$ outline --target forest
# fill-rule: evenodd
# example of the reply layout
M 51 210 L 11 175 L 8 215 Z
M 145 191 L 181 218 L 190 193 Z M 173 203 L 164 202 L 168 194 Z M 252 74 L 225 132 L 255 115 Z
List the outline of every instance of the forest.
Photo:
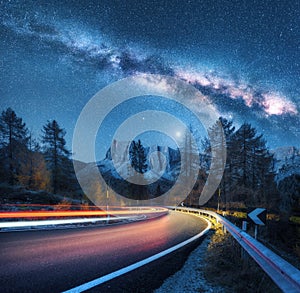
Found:
M 224 172 L 219 188 L 207 205 L 214 207 L 218 204 L 221 209 L 240 208 L 260 206 L 281 214 L 288 218 L 292 215 L 299 215 L 300 185 L 300 168 L 296 167 L 300 155 L 296 148 L 290 159 L 286 157 L 284 162 L 278 162 L 273 151 L 268 149 L 266 140 L 250 123 L 244 123 L 237 130 L 233 122 L 221 117 L 216 123 L 222 126 L 225 138 L 224 145 L 215 147 L 226 147 L 227 154 Z M 5 202 L 5 191 L 9 187 L 20 188 L 33 191 L 42 191 L 52 194 L 59 194 L 65 197 L 80 200 L 86 199 L 78 183 L 74 172 L 71 153 L 66 146 L 65 136 L 66 132 L 55 120 L 46 121 L 38 137 L 34 137 L 23 120 L 9 107 L 0 114 L 0 184 L 2 191 L 2 197 L 1 202 Z M 198 178 L 193 190 L 184 202 L 188 205 L 196 205 L 209 171 L 211 159 L 211 148 L 214 143 L 206 138 L 202 140 L 203 152 L 199 155 L 200 165 Z M 147 153 L 140 141 L 134 143 L 130 153 L 132 166 L 141 173 L 147 171 Z M 183 161 L 191 160 L 191 154 L 183 154 Z M 217 129 L 214 125 L 208 132 L 216 133 Z
M 69 194 L 78 190 L 79 186 L 75 176 L 71 159 L 71 152 L 66 148 L 65 135 L 65 130 L 54 120 L 46 122 L 41 131 L 41 135 L 37 138 L 29 130 L 22 118 L 18 117 L 12 109 L 9 108 L 2 112 L 0 119 L 0 180 L 2 189 L 7 190 L 8 187 L 21 188 L 34 191 L 43 191 L 55 194 L 60 193 Z M 2 193 L 2 197 L 6 195 Z M 2 198 L 2 202 L 6 199 Z

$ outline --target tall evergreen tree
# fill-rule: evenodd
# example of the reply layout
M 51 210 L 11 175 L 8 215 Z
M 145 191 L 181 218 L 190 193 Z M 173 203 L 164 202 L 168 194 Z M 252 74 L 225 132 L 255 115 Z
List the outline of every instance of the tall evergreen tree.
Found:
M 224 172 L 221 183 L 220 184 L 220 193 L 217 194 L 221 196 L 219 200 L 226 206 L 230 196 L 230 191 L 232 182 L 231 181 L 232 170 L 231 157 L 231 151 L 232 147 L 231 143 L 232 135 L 234 134 L 235 128 L 233 125 L 233 121 L 227 119 L 220 116 L 219 121 L 221 124 L 224 133 L 226 152 L 226 159 Z
M 236 201 L 243 202 L 249 205 L 261 204 L 274 207 L 278 200 L 278 193 L 276 189 L 274 166 L 274 159 L 266 146 L 266 142 L 261 135 L 258 135 L 256 129 L 249 124 L 245 122 L 236 132 L 232 122 L 220 117 L 217 123 L 221 123 L 224 134 L 224 142 L 220 139 L 219 128 L 217 124 L 212 127 L 209 131 L 210 137 L 210 141 L 207 139 L 203 141 L 203 146 L 205 150 L 205 158 L 211 161 L 211 147 L 213 146 L 217 149 L 222 149 L 222 145 L 226 145 L 226 151 L 227 155 L 224 172 L 220 186 L 220 199 L 221 203 L 225 204 L 229 202 Z M 210 171 L 217 171 L 222 165 L 220 161 L 214 168 L 210 168 Z M 214 196 L 213 201 L 216 202 L 219 191 Z
M 147 162 L 147 156 L 144 148 L 140 140 L 138 140 L 138 142 L 133 141 L 131 145 L 129 155 L 130 153 L 130 159 L 132 167 L 138 172 L 142 174 L 143 174 L 147 171 L 148 167 Z
M 199 200 L 200 192 L 199 184 L 195 183 L 198 181 L 198 175 L 200 171 L 200 156 L 197 141 L 201 141 L 199 134 L 192 128 L 190 124 L 183 134 L 183 148 L 184 149 L 180 150 L 181 156 L 181 170 L 182 174 L 181 179 L 182 193 L 189 193 L 184 203 L 191 206 L 198 204 Z M 194 188 L 190 193 L 189 187 L 194 183 Z M 186 187 L 186 190 L 183 188 Z
M 215 124 L 208 130 L 209 138 L 210 139 L 206 138 L 202 143 L 206 154 L 205 158 L 208 166 L 211 163 L 212 149 L 214 150 L 214 153 L 217 158 L 214 165 L 210 167 L 210 172 L 212 172 L 218 177 L 222 177 L 218 192 L 215 197 L 221 196 L 223 197 L 218 199 L 226 204 L 227 199 L 227 195 L 230 182 L 230 178 L 228 178 L 230 171 L 230 164 L 228 158 L 230 152 L 228 147 L 230 142 L 231 137 L 235 129 L 232 121 L 229 121 L 223 117 L 219 117 Z M 224 171 L 224 173 L 221 172 Z
M 231 167 L 232 169 L 231 178 L 236 187 L 236 191 L 241 186 L 253 191 L 249 194 L 252 194 L 250 199 L 247 200 L 257 203 L 267 202 L 272 191 L 269 188 L 273 186 L 274 178 L 274 174 L 272 169 L 273 163 L 273 157 L 269 152 L 266 146 L 266 142 L 261 135 L 257 135 L 257 130 L 250 125 L 252 124 L 244 123 L 233 135 L 230 143 L 231 161 Z M 260 193 L 259 198 L 255 198 L 255 193 L 252 192 Z
M 259 147 L 263 147 L 264 143 L 261 135 L 257 137 L 256 129 L 249 124 L 245 122 L 236 132 L 233 136 L 232 143 L 232 161 L 234 165 L 234 175 L 238 183 L 242 184 L 247 187 L 253 187 L 253 173 L 256 166 L 256 157 L 258 154 Z
M 71 154 L 66 148 L 66 142 L 64 138 L 65 134 L 66 134 L 65 130 L 61 128 L 55 120 L 46 122 L 48 123 L 43 126 L 42 133 L 42 141 L 44 145 L 44 153 L 48 168 L 51 173 L 51 181 L 54 194 L 58 191 L 62 183 L 62 178 L 65 174 L 65 170 L 64 170 L 66 162 L 66 158 Z
M 182 163 L 183 175 L 187 177 L 191 175 L 198 174 L 198 173 L 200 166 L 200 162 L 198 146 L 196 142 L 196 137 L 191 125 L 190 124 L 188 128 L 184 133 L 183 139 L 184 141 L 184 149 L 181 155 L 182 155 Z
M 35 138 L 34 139 L 31 131 L 28 138 L 27 149 L 25 153 L 24 158 L 22 163 L 20 175 L 18 176 L 18 180 L 21 184 L 27 188 L 34 190 L 47 190 L 49 186 L 50 174 L 46 167 L 46 163 L 39 144 Z
M 142 144 L 140 140 L 136 141 L 133 141 L 130 147 L 129 152 L 129 158 L 131 162 L 133 169 L 141 174 L 143 174 L 147 172 L 148 168 L 146 151 Z M 135 200 L 144 199 L 149 196 L 148 195 L 148 186 L 144 185 L 136 184 L 138 185 L 131 184 L 129 190 L 131 197 L 137 199 Z
M 8 168 L 8 182 L 13 186 L 17 181 L 17 176 L 19 175 L 21 163 L 24 158 L 24 154 L 27 148 L 28 137 L 27 133 L 28 133 L 27 127 L 20 117 L 18 117 L 14 111 L 10 107 L 5 111 L 3 111 L 0 117 L 0 130 L 2 166 L 4 169 Z M 23 154 L 23 158 L 21 157 Z

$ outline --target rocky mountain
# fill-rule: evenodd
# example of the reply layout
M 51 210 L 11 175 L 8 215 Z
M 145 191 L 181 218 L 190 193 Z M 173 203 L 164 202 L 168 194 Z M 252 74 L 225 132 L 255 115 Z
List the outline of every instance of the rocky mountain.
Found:
M 294 174 L 300 174 L 300 150 L 295 147 L 291 146 L 287 146 L 285 147 L 281 147 L 273 150 L 272 153 L 274 154 L 275 162 L 275 170 L 277 174 L 276 177 L 276 181 L 279 182 L 283 180 L 285 178 L 290 176 Z
M 92 189 L 94 188 L 96 193 L 97 187 L 92 187 L 97 180 L 97 172 L 99 170 L 103 178 L 112 189 L 119 194 L 137 199 L 142 199 L 155 198 L 168 191 L 175 183 L 180 173 L 181 168 L 180 151 L 166 146 L 157 146 L 145 147 L 145 152 L 147 159 L 148 171 L 144 175 L 145 180 L 151 183 L 146 186 L 133 184 L 124 179 L 132 177 L 132 170 L 128 164 L 128 146 L 123 142 L 115 142 L 112 147 L 114 148 L 113 151 L 109 149 L 106 154 L 105 158 L 95 163 L 89 163 L 76 174 L 81 178 L 81 182 L 86 182 L 86 185 Z M 157 178 L 155 182 L 151 181 L 153 176 Z M 100 189 L 103 187 L 98 186 Z
M 154 145 L 150 147 L 145 147 L 145 152 L 147 159 L 148 170 L 154 170 L 158 173 L 164 177 L 169 180 L 173 180 L 177 177 L 180 170 L 180 152 L 178 149 L 176 150 L 167 146 L 162 146 Z M 113 150 L 109 149 L 106 154 L 105 158 L 97 163 L 99 167 L 102 174 L 109 172 L 116 178 L 120 177 L 119 173 L 120 174 L 124 174 L 127 178 L 131 175 L 128 167 L 128 161 L 129 147 L 128 143 L 124 142 L 120 142 L 114 141 L 113 146 Z M 112 153 L 114 157 L 112 159 Z M 154 154 L 156 156 L 151 156 Z M 152 178 L 148 178 L 149 180 Z

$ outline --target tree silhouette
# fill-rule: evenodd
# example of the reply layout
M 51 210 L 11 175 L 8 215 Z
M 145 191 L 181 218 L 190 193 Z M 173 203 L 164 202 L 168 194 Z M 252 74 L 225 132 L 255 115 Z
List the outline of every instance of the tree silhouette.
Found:
M 21 155 L 23 155 L 27 148 L 28 137 L 27 135 L 28 131 L 24 122 L 16 114 L 11 108 L 6 109 L 8 110 L 2 112 L 0 119 L 0 133 L 2 149 L 2 164 L 5 165 L 8 163 L 8 180 L 11 185 L 15 184 L 17 180 L 17 176 L 19 172 L 22 159 Z
M 143 174 L 148 171 L 147 159 L 147 155 L 145 149 L 142 144 L 140 140 L 136 141 L 133 141 L 130 147 L 129 153 L 131 164 L 135 171 L 140 172 L 138 173 Z M 133 198 L 138 199 L 136 200 L 142 199 L 146 199 L 144 198 L 148 196 L 148 186 L 144 185 L 136 184 L 138 185 L 132 184 L 131 185 L 130 192 Z
M 55 120 L 51 121 L 48 121 L 46 125 L 43 126 L 42 133 L 43 133 L 42 137 L 42 141 L 44 145 L 44 149 L 45 159 L 47 163 L 48 169 L 50 170 L 51 174 L 53 192 L 55 193 L 58 191 L 60 178 L 58 177 L 64 175 L 64 165 L 66 161 L 66 157 L 70 156 L 70 152 L 66 149 L 65 145 L 66 143 L 64 137 L 66 133 L 64 129 L 60 128 L 57 122 Z
M 148 167 L 147 160 L 147 156 L 144 148 L 139 139 L 138 142 L 133 141 L 131 145 L 129 155 L 130 153 L 130 159 L 132 167 L 138 172 L 142 174 L 143 174 L 147 171 Z

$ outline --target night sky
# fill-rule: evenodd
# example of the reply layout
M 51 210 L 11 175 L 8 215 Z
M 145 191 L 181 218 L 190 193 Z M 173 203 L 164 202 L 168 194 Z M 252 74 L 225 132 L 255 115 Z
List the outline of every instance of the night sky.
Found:
M 288 145 L 300 146 L 300 1 L 263 1 L 257 0 L 229 1 L 102 1 L 52 1 L 48 4 L 44 1 L 0 1 L 0 109 L 12 107 L 23 119 L 36 136 L 40 136 L 40 130 L 47 120 L 54 119 L 67 131 L 66 139 L 70 150 L 74 126 L 81 111 L 90 98 L 106 85 L 125 77 L 141 73 L 154 73 L 178 77 L 194 85 L 211 100 L 222 116 L 232 119 L 237 127 L 246 120 L 257 127 L 259 133 L 264 134 L 270 148 Z M 138 111 L 132 103 L 128 108 Z M 109 128 L 105 132 L 109 136 Z

